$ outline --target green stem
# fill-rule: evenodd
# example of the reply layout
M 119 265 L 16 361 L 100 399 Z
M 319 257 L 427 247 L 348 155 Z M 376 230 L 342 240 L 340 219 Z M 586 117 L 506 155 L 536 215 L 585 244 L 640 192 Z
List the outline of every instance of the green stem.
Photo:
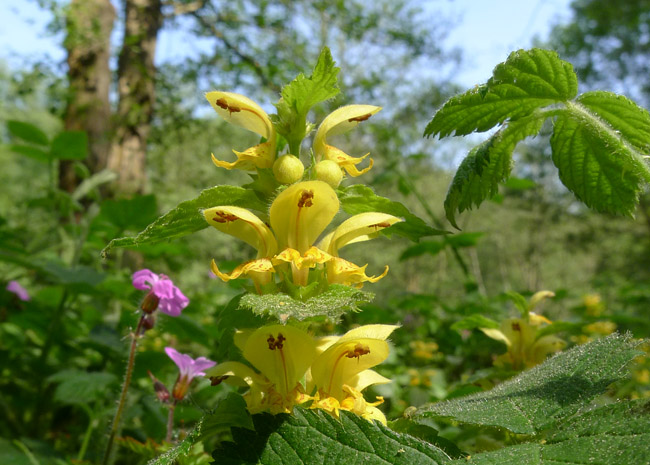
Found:
M 77 460 L 81 462 L 85 456 L 93 431 L 96 427 L 98 423 L 96 418 L 94 418 L 93 413 L 89 408 L 84 406 L 84 411 L 85 410 L 89 417 L 89 423 L 83 439 L 82 444 L 77 457 Z
M 40 465 L 40 463 L 25 444 L 18 440 L 13 440 L 12 443 L 23 452 L 28 459 L 31 464 L 34 465 Z
M 173 430 L 174 416 L 175 408 L 177 404 L 177 400 L 175 398 L 173 402 L 170 406 L 169 409 L 167 424 L 166 442 L 167 442 L 171 443 Z
M 143 313 L 138 322 L 135 332 L 131 335 L 132 339 L 130 349 L 129 357 L 127 365 L 126 373 L 119 400 L 117 410 L 114 417 L 108 439 L 106 448 L 102 462 L 102 465 L 106 465 L 110 462 L 111 454 L 115 438 L 117 434 L 121 417 L 125 406 L 128 388 L 129 387 L 134 367 L 137 344 L 144 321 L 146 315 Z

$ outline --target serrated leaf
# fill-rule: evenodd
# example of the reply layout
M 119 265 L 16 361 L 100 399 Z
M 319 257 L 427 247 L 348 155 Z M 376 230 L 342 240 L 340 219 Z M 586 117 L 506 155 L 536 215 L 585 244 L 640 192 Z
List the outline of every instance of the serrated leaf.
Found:
M 386 229 L 382 232 L 389 234 L 396 234 L 407 238 L 415 242 L 421 238 L 427 236 L 447 234 L 448 232 L 432 228 L 426 224 L 423 220 L 410 212 L 403 204 L 391 200 L 387 198 L 376 195 L 371 188 L 361 184 L 357 184 L 348 187 L 339 189 L 339 199 L 343 210 L 350 215 L 373 211 L 387 213 L 404 219 L 405 221 L 397 223 Z
M 256 432 L 233 428 L 234 443 L 223 443 L 212 453 L 215 460 L 224 465 L 235 464 L 285 465 L 302 464 L 344 464 L 348 465 L 375 464 L 405 464 L 414 465 L 425 464 L 432 465 L 449 463 L 449 457 L 441 450 L 430 444 L 410 436 L 394 432 L 380 424 L 370 422 L 346 411 L 342 411 L 340 421 L 319 410 L 315 411 L 295 407 L 293 415 L 279 415 L 261 414 L 253 416 Z
M 536 109 L 572 99 L 577 93 L 577 78 L 571 64 L 560 59 L 556 52 L 540 49 L 522 50 L 511 53 L 506 61 L 496 66 L 490 79 L 486 84 L 474 88 L 447 101 L 427 126 L 424 133 L 426 137 L 438 135 L 442 138 L 452 134 L 465 135 L 475 131 L 483 132 L 507 120 L 514 120 L 532 114 Z
M 627 141 L 639 150 L 646 154 L 650 153 L 650 115 L 646 109 L 640 107 L 632 101 L 621 95 L 603 91 L 587 92 L 579 96 L 576 101 L 583 105 L 617 131 Z
M 281 94 L 282 98 L 276 105 L 278 117 L 274 117 L 276 130 L 289 141 L 301 141 L 306 134 L 306 116 L 311 107 L 318 103 L 328 100 L 338 94 L 337 79 L 340 69 L 336 67 L 329 48 L 324 47 L 320 55 L 312 74 L 308 79 L 302 72 L 293 81 L 283 88 Z
M 112 240 L 101 252 L 104 258 L 113 247 L 132 247 L 144 244 L 151 244 L 184 236 L 206 228 L 208 224 L 201 213 L 202 209 L 223 205 L 229 205 L 253 209 L 260 211 L 265 211 L 267 207 L 252 191 L 240 187 L 225 185 L 204 190 L 197 198 L 183 202 L 156 220 L 134 237 L 126 237 Z
M 561 182 L 589 207 L 602 212 L 618 213 L 631 216 L 635 209 L 643 178 L 647 180 L 650 172 L 644 162 L 628 145 L 600 120 L 595 119 L 586 109 L 574 106 L 574 113 L 564 112 L 556 118 L 551 141 L 553 162 L 558 169 Z
M 49 144 L 48 138 L 42 130 L 32 124 L 14 120 L 7 121 L 7 128 L 10 134 L 27 142 L 39 145 L 46 146 Z
M 454 227 L 458 228 L 455 219 L 455 214 L 479 206 L 485 199 L 495 196 L 498 192 L 498 185 L 509 177 L 512 167 L 512 154 L 517 144 L 527 137 L 535 135 L 539 132 L 546 118 L 543 114 L 535 114 L 528 117 L 515 121 L 510 122 L 491 137 L 487 141 L 471 150 L 458 169 L 449 188 L 444 204 L 447 219 Z
M 50 150 L 50 156 L 53 158 L 63 160 L 82 160 L 86 158 L 88 153 L 88 137 L 85 131 L 63 131 L 54 137 Z
M 52 382 L 58 382 L 54 395 L 54 399 L 59 402 L 66 404 L 87 404 L 111 394 L 111 390 L 109 386 L 117 381 L 117 377 L 111 373 L 97 372 L 91 372 L 91 373 L 74 370 L 67 370 L 56 373 L 47 379 Z
M 305 301 L 296 300 L 285 294 L 269 294 L 263 295 L 247 294 L 242 297 L 239 304 L 240 308 L 249 309 L 256 315 L 274 317 L 285 323 L 290 318 L 300 320 L 317 316 L 325 316 L 332 321 L 338 321 L 344 313 L 359 311 L 358 304 L 371 302 L 374 295 L 349 286 L 337 284 L 331 284 L 326 291 Z
M 624 377 L 627 372 L 626 364 L 639 354 L 629 336 L 621 336 L 615 334 L 563 352 L 489 391 L 475 394 L 462 398 L 437 403 L 419 410 L 417 415 L 447 417 L 464 423 L 505 428 L 515 433 L 534 435 L 559 420 L 569 417 L 607 388 L 611 383 Z
M 455 464 L 496 465 L 571 465 L 588 463 L 614 465 L 646 464 L 650 462 L 650 401 L 646 399 L 630 402 L 621 402 L 578 415 L 560 426 L 558 430 L 551 433 L 542 444 L 532 443 L 503 448 L 497 451 L 480 454 L 451 462 Z

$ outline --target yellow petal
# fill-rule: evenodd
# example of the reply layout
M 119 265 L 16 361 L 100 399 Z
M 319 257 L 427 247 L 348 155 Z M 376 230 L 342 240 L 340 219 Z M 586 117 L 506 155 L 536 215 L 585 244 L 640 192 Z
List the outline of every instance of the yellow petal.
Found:
M 544 323 L 547 324 L 552 324 L 552 321 L 545 317 L 541 315 L 537 314 L 533 312 L 529 312 L 529 324 L 534 326 L 538 326 Z
M 243 330 L 236 330 L 233 336 L 235 346 L 243 353 L 245 345 L 249 337 L 254 333 L 255 329 L 245 329 Z
M 392 333 L 394 331 L 400 327 L 399 325 L 373 324 L 368 325 L 363 325 L 352 329 L 339 338 L 342 341 L 352 340 L 358 338 L 373 338 L 382 340 L 386 340 Z
M 259 274 L 265 274 L 273 272 L 274 270 L 271 260 L 264 258 L 246 262 L 239 265 L 230 273 L 222 273 L 218 268 L 216 262 L 212 259 L 211 268 L 213 273 L 225 282 L 227 282 L 233 279 L 237 279 L 243 275 L 253 275 L 257 278 L 260 278 Z
M 205 371 L 207 379 L 227 377 L 227 378 L 236 378 L 224 380 L 230 384 L 239 385 L 246 385 L 251 386 L 256 383 L 259 384 L 263 384 L 263 378 L 257 373 L 249 367 L 239 362 L 234 362 L 231 361 L 227 362 L 221 363 Z
M 295 327 L 279 325 L 270 325 L 258 329 L 247 340 L 243 353 L 244 357 L 249 361 L 273 383 L 280 394 L 285 398 L 294 389 L 311 364 L 316 354 L 315 344 L 312 338 L 305 332 Z
M 314 384 L 325 393 L 338 399 L 342 399 L 344 383 L 350 385 L 356 375 L 382 362 L 388 357 L 389 347 L 384 340 L 368 338 L 359 338 L 352 340 L 338 341 L 316 358 L 311 367 L 311 373 Z
M 249 148 L 242 152 L 233 151 L 237 157 L 237 161 L 231 162 L 224 161 L 217 159 L 212 153 L 212 161 L 216 166 L 227 169 L 239 169 L 248 171 L 252 171 L 258 168 L 262 169 L 267 168 L 271 168 L 275 160 L 275 141 L 268 141 Z
M 331 283 L 350 285 L 358 285 L 359 288 L 363 283 L 368 281 L 374 283 L 385 277 L 388 272 L 389 268 L 390 267 L 386 266 L 383 273 L 377 276 L 366 276 L 365 271 L 367 265 L 360 267 L 353 263 L 338 257 L 335 257 L 327 263 L 328 282 Z
M 399 218 L 385 213 L 373 212 L 366 212 L 351 217 L 338 226 L 331 237 L 326 236 L 325 240 L 329 242 L 327 251 L 334 256 L 338 256 L 338 251 L 347 244 L 364 241 L 371 239 L 378 236 L 380 231 L 398 222 L 403 221 Z
M 332 259 L 332 256 L 315 247 L 310 247 L 302 256 L 296 249 L 287 248 L 279 254 L 272 258 L 274 264 L 281 262 L 293 263 L 298 269 L 308 268 L 312 268 L 319 264 L 325 263 Z
M 381 384 L 387 384 L 393 381 L 381 375 L 373 370 L 365 370 L 352 377 L 348 385 L 353 388 L 360 392 L 372 385 Z
M 533 310 L 540 302 L 547 298 L 551 298 L 556 296 L 554 292 L 545 290 L 546 291 L 540 291 L 534 294 L 531 298 L 529 302 L 529 310 Z
M 492 339 L 503 342 L 509 347 L 511 346 L 511 342 L 501 330 L 494 328 L 479 328 L 482 332 Z
M 366 168 L 359 170 L 356 166 L 369 156 L 369 152 L 360 157 L 352 157 L 341 150 L 335 147 L 328 145 L 326 145 L 324 149 L 323 156 L 324 159 L 334 161 L 352 177 L 357 177 L 369 171 L 373 167 L 374 163 L 373 159 L 369 157 L 369 163 Z
M 203 214 L 208 224 L 225 233 L 244 241 L 258 250 L 258 258 L 269 257 L 275 254 L 277 250 L 277 243 L 275 237 L 271 231 L 262 220 L 248 210 L 239 207 L 231 206 L 219 206 L 203 210 Z
M 206 98 L 217 113 L 230 123 L 241 127 L 256 133 L 269 140 L 275 137 L 273 126 L 266 112 L 260 106 L 250 99 L 240 94 L 227 92 L 213 91 L 205 94 Z
M 327 183 L 320 181 L 307 181 L 294 184 L 279 194 L 272 204 L 270 210 L 270 223 L 281 248 L 289 247 L 298 250 L 301 255 L 305 253 L 332 220 L 338 211 L 339 207 L 339 201 L 335 192 Z

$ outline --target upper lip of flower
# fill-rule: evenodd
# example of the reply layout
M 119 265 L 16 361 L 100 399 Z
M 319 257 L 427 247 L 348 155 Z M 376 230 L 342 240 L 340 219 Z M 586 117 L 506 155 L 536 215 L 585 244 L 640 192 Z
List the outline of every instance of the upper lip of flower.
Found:
M 199 357 L 195 359 L 188 355 L 179 352 L 171 347 L 166 347 L 165 351 L 178 367 L 179 369 L 181 378 L 186 377 L 188 382 L 192 380 L 194 377 L 203 376 L 205 375 L 204 370 L 211 368 L 217 363 L 204 357 Z

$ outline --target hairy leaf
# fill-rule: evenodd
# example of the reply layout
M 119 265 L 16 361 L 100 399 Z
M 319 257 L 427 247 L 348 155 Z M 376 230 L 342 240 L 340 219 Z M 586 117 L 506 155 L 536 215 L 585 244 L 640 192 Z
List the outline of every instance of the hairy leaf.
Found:
M 405 221 L 397 223 L 382 231 L 384 234 L 396 234 L 407 238 L 416 242 L 422 237 L 434 235 L 447 234 L 447 231 L 438 230 L 430 227 L 423 220 L 411 213 L 403 204 L 391 200 L 387 198 L 376 195 L 371 188 L 361 184 L 357 184 L 339 190 L 339 197 L 342 209 L 347 213 L 351 215 L 373 211 L 387 213 L 404 219 Z
M 151 244 L 184 236 L 199 231 L 209 226 L 201 212 L 202 209 L 223 205 L 229 205 L 243 207 L 261 211 L 266 211 L 266 205 L 256 197 L 252 191 L 236 186 L 223 185 L 204 190 L 197 198 L 183 202 L 173 209 L 153 222 L 135 237 L 126 237 L 112 240 L 102 251 L 103 258 L 114 247 L 132 247 L 144 244 Z
M 458 228 L 455 219 L 455 214 L 470 209 L 474 206 L 478 207 L 484 200 L 497 194 L 499 183 L 503 182 L 509 177 L 512 167 L 512 154 L 518 142 L 529 136 L 537 135 L 546 117 L 538 113 L 522 119 L 510 122 L 484 143 L 474 148 L 463 161 L 457 171 L 449 188 L 444 204 L 447 218 L 454 227 Z
M 511 53 L 506 62 L 497 65 L 490 80 L 485 84 L 453 97 L 445 103 L 425 129 L 425 135 L 445 137 L 452 134 L 465 135 L 475 131 L 485 131 L 507 120 L 514 120 L 532 114 L 536 109 L 572 99 L 577 93 L 577 78 L 572 67 L 568 62 L 561 60 L 555 52 L 541 49 L 533 49 L 527 51 L 521 50 Z
M 464 423 L 505 428 L 515 433 L 528 434 L 537 434 L 557 421 L 573 414 L 599 394 L 603 393 L 609 384 L 624 377 L 627 372 L 626 364 L 639 354 L 628 336 L 612 335 L 569 350 L 558 355 L 489 391 L 474 394 L 466 397 L 438 403 L 420 409 L 417 415 L 447 417 Z
M 325 316 L 334 321 L 338 321 L 343 314 L 353 311 L 360 311 L 357 304 L 372 302 L 374 295 L 349 286 L 332 284 L 326 291 L 305 301 L 296 300 L 285 294 L 273 294 L 259 295 L 250 293 L 242 296 L 239 307 L 249 309 L 255 314 L 274 317 L 285 323 L 290 318 L 301 320 L 316 316 Z
M 551 140 L 553 162 L 558 168 L 560 178 L 564 185 L 589 207 L 599 211 L 632 215 L 642 186 L 641 179 L 650 180 L 650 171 L 641 157 L 624 138 L 622 134 L 617 133 L 602 120 L 589 111 L 586 107 L 577 104 L 571 106 L 569 112 L 564 112 L 557 117 Z
M 315 411 L 295 407 L 293 415 L 279 415 L 261 414 L 253 416 L 256 432 L 233 428 L 234 443 L 221 443 L 220 447 L 213 452 L 213 456 L 219 464 L 230 465 L 258 464 L 263 465 L 332 464 L 360 465 L 365 464 L 405 464 L 414 465 L 425 464 L 432 465 L 449 463 L 449 458 L 441 449 L 413 437 L 395 432 L 379 424 L 371 422 L 348 412 L 342 410 L 340 419 L 336 419 L 319 410 Z
M 551 434 L 541 443 L 531 443 L 514 446 L 453 461 L 452 464 L 499 465 L 560 465 L 591 464 L 624 465 L 650 463 L 650 401 L 645 399 L 636 401 L 613 404 L 579 415 L 560 425 L 559 429 Z

